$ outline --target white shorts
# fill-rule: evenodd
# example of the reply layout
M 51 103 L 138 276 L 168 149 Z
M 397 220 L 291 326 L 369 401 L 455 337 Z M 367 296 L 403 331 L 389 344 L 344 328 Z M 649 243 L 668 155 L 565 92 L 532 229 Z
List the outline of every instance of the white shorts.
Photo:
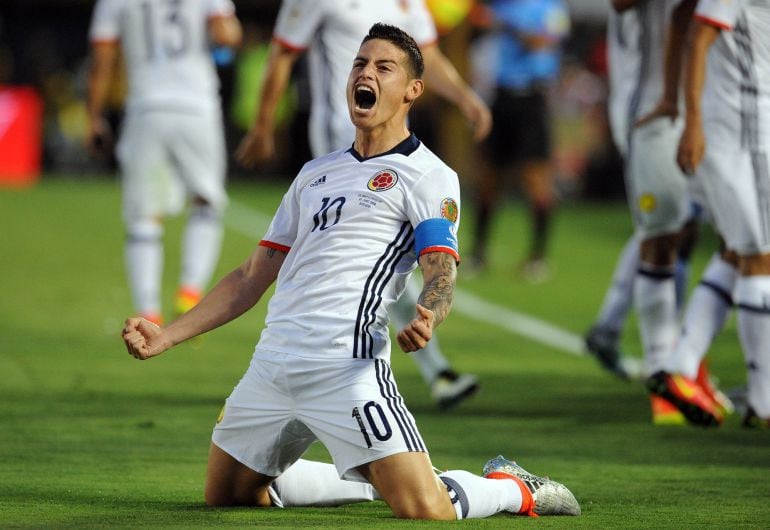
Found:
M 227 201 L 225 188 L 226 152 L 221 115 L 220 111 L 194 114 L 172 111 L 143 110 L 129 113 L 126 118 L 117 148 L 117 153 L 122 175 L 124 220 L 129 221 L 178 213 L 188 197 L 201 197 L 218 210 L 223 210 Z
M 397 389 L 389 363 L 382 360 L 361 359 L 329 360 L 309 359 L 283 353 L 269 352 L 257 349 L 246 373 L 228 398 L 212 435 L 213 443 L 244 465 L 267 476 L 278 476 L 292 465 L 316 439 L 328 449 L 341 479 L 365 481 L 356 467 L 395 454 L 406 452 L 427 452 L 414 420 Z
M 669 118 L 659 118 L 641 127 L 634 128 L 632 132 L 626 176 L 628 197 L 636 229 L 644 239 L 678 232 L 689 217 L 690 210 L 686 179 L 676 163 L 676 151 L 681 131 L 681 125 L 679 121 L 672 123 Z
M 722 150 L 718 147 L 707 147 L 703 161 L 697 171 L 696 178 L 701 179 L 716 227 L 725 240 L 727 247 L 743 255 L 751 255 L 770 252 L 770 172 L 767 153 L 752 153 L 745 149 Z

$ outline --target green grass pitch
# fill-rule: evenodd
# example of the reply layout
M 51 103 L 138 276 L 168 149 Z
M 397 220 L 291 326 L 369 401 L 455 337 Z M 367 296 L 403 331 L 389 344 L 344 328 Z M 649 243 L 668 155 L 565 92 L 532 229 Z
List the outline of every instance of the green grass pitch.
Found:
M 331 509 L 209 509 L 203 506 L 202 490 L 210 431 L 224 399 L 245 370 L 263 321 L 264 301 L 241 319 L 206 336 L 201 344 L 181 346 L 158 359 L 140 363 L 128 357 L 119 339 L 120 324 L 131 311 L 123 267 L 119 187 L 114 179 L 77 179 L 51 175 L 31 190 L 0 191 L 0 286 L 0 528 L 207 527 L 358 528 L 436 527 L 437 523 L 396 521 L 382 502 Z M 480 375 L 481 393 L 449 414 L 436 411 L 413 363 L 399 351 L 392 357 L 402 393 L 417 419 L 436 467 L 479 471 L 486 460 L 499 453 L 518 460 L 526 469 L 564 481 L 582 504 L 583 514 L 580 518 L 523 518 L 503 515 L 455 524 L 471 528 L 535 527 L 564 528 L 770 528 L 770 432 L 746 431 L 733 416 L 719 429 L 651 426 L 647 396 L 639 383 L 620 382 L 601 370 L 593 359 L 566 353 L 456 311 L 440 329 L 441 346 L 459 369 Z M 552 244 L 554 273 L 550 281 L 534 287 L 517 279 L 514 270 L 529 241 L 521 203 L 511 203 L 496 221 L 490 274 L 475 278 L 459 277 L 459 289 L 492 303 L 532 315 L 580 336 L 590 326 L 631 223 L 624 204 L 564 204 L 555 221 Z M 725 389 L 745 384 L 745 371 L 733 319 L 711 350 L 712 368 Z M 218 277 L 236 266 L 247 256 L 265 227 L 242 216 L 230 217 Z M 238 182 L 230 187 L 236 204 L 271 216 L 288 181 L 271 184 Z M 169 307 L 177 273 L 181 218 L 167 224 L 166 303 Z M 694 258 L 693 277 L 697 277 L 715 244 L 706 230 Z M 630 320 L 623 343 L 630 354 L 640 354 L 635 321 Z M 464 249 L 469 250 L 472 218 L 467 214 L 460 234 Z M 329 458 L 322 448 L 313 447 L 310 458 Z

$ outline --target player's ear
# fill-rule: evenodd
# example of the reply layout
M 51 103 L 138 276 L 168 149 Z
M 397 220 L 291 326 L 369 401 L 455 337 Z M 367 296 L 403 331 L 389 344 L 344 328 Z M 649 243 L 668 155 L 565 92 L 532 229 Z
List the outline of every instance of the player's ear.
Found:
M 424 89 L 424 84 L 422 79 L 411 79 L 408 84 L 406 93 L 405 98 L 406 102 L 411 103 L 415 101 L 423 93 Z

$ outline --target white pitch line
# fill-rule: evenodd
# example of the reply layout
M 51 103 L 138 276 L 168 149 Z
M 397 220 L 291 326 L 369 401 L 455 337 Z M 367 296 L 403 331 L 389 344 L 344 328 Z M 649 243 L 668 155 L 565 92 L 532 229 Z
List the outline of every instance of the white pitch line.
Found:
M 569 354 L 581 356 L 586 354 L 581 337 L 569 331 L 534 317 L 484 300 L 461 289 L 456 289 L 452 311 L 461 313 L 468 318 L 482 322 L 495 325 L 512 333 L 545 345 L 551 346 Z
M 477 321 L 495 325 L 512 333 L 555 348 L 567 353 L 580 356 L 585 354 L 582 338 L 572 332 L 531 316 L 484 300 L 461 289 L 456 289 L 453 310 Z M 259 211 L 236 201 L 231 201 L 225 217 L 225 223 L 230 228 L 243 236 L 256 239 L 262 237 L 270 222 L 271 218 Z
M 263 236 L 269 225 L 272 218 L 261 212 L 234 200 L 231 200 L 226 210 L 225 221 L 226 226 L 245 237 L 258 239 Z

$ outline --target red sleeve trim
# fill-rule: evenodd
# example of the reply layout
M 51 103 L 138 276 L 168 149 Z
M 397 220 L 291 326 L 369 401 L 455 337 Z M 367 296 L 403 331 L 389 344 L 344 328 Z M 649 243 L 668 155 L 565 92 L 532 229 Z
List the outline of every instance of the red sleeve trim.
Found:
M 282 47 L 290 51 L 297 52 L 304 52 L 309 47 L 305 46 L 298 46 L 293 44 L 274 35 L 272 38 L 272 41 Z
M 455 261 L 459 264 L 460 260 L 460 256 L 453 248 L 445 246 L 431 246 L 425 248 L 420 252 L 420 256 L 421 256 L 427 253 L 436 252 L 443 252 L 449 254 L 454 257 Z
M 695 19 L 705 24 L 716 27 L 722 30 L 732 31 L 734 27 L 722 21 L 717 20 L 700 14 L 696 14 Z
M 290 252 L 291 247 L 283 245 L 273 242 L 265 240 L 261 240 L 258 245 L 269 248 L 283 252 Z

